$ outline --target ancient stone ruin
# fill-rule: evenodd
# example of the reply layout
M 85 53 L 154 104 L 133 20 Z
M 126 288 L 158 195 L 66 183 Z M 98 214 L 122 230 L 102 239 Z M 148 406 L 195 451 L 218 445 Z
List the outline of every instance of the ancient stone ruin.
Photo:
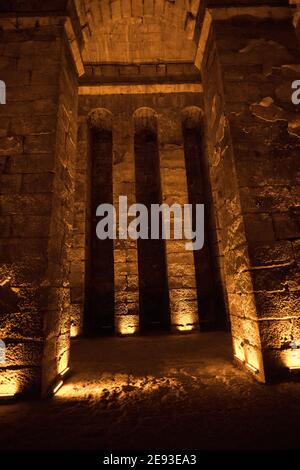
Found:
M 300 109 L 291 100 L 293 82 L 300 79 L 299 50 L 300 2 L 283 0 L 61 0 L 29 1 L 6 0 L 0 2 L 0 79 L 6 94 L 6 104 L 0 99 L 1 236 L 0 337 L 5 345 L 5 362 L 0 362 L 0 396 L 46 396 L 69 366 L 70 338 L 83 335 L 129 335 L 158 330 L 181 335 L 197 329 L 201 331 L 231 329 L 234 359 L 260 382 L 270 381 L 300 367 L 299 236 L 299 201 Z M 97 240 L 95 231 L 97 206 L 102 203 L 118 204 L 119 196 L 127 196 L 129 203 L 158 204 L 205 204 L 205 245 L 201 251 L 186 251 L 183 240 Z

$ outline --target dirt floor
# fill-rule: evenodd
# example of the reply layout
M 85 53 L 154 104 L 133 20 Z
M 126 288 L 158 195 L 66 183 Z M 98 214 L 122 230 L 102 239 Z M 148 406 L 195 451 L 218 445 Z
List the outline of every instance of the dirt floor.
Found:
M 163 449 L 283 449 L 300 448 L 300 383 L 285 383 L 267 386 L 256 382 L 248 375 L 233 365 L 230 336 L 224 333 L 199 333 L 187 335 L 152 336 L 74 340 L 72 348 L 71 361 L 72 374 L 54 398 L 49 400 L 0 405 L 0 449 L 150 449 L 154 450 Z

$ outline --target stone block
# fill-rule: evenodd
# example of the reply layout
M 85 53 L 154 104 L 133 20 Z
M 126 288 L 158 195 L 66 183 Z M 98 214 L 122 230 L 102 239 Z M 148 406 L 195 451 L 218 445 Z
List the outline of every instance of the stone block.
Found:
M 264 350 L 269 349 L 283 349 L 289 347 L 292 341 L 292 335 L 293 319 L 280 319 L 274 320 L 263 320 L 259 322 L 261 345 Z
M 248 248 L 251 266 L 253 267 L 266 266 L 271 266 L 291 263 L 294 258 L 293 250 L 291 242 L 282 240 L 283 241 L 276 241 L 268 243 L 258 244 L 250 244 Z
M 47 153 L 43 154 L 25 154 L 17 156 L 13 156 L 9 157 L 7 162 L 6 169 L 6 173 L 38 173 L 52 171 L 54 170 L 54 153 Z
M 276 239 L 294 239 L 300 237 L 300 215 L 299 211 L 297 207 L 293 208 L 289 212 L 279 213 L 273 215 L 274 227 Z
M 9 136 L 5 137 L 1 137 L 0 140 L 0 156 L 6 156 L 19 155 L 23 153 L 23 141 L 21 137 L 18 137 Z
M 1 216 L 0 219 L 0 230 L 1 236 L 2 238 L 9 237 L 10 237 L 11 233 L 11 220 L 10 216 Z
M 252 278 L 253 282 L 253 287 L 254 291 L 269 291 L 273 292 L 280 291 L 282 292 L 285 288 L 287 279 L 292 268 L 289 265 L 284 267 L 277 267 L 279 268 L 272 267 L 256 270 L 251 271 Z
M 156 70 L 157 66 L 156 65 L 148 64 L 144 64 L 140 65 L 140 74 L 143 76 L 151 77 L 151 78 L 155 76 L 156 74 Z
M 257 314 L 259 318 L 272 317 L 275 319 L 278 318 L 299 316 L 300 311 L 299 307 L 300 303 L 300 291 L 296 292 L 263 292 L 255 294 L 255 299 L 257 310 Z
M 12 235 L 16 237 L 27 238 L 39 237 L 43 238 L 49 236 L 50 218 L 49 216 L 28 215 L 30 216 L 14 215 L 16 216 L 12 216 Z
M 228 300 L 229 306 L 230 316 L 234 315 L 238 317 L 252 318 L 255 319 L 256 317 L 256 307 L 253 294 L 251 293 L 228 293 Z
M 35 392 L 36 394 L 40 393 L 41 377 L 41 367 L 25 367 L 19 370 L 11 370 L 1 371 L 1 376 L 0 393 L 23 394 L 31 393 L 31 397 Z
M 230 319 L 231 325 L 231 329 L 233 337 L 239 338 L 241 344 L 249 343 L 255 346 L 260 347 L 260 338 L 259 325 L 257 321 L 252 319 L 231 315 Z
M 55 132 L 56 128 L 56 116 L 42 116 L 44 117 L 36 116 L 13 116 L 11 120 L 11 130 L 12 134 L 25 136 L 31 134 L 51 133 Z
M 53 187 L 54 173 L 38 173 L 34 174 L 24 174 L 22 181 L 22 192 L 27 194 L 34 193 L 47 193 L 52 191 Z
M 24 149 L 25 153 L 33 154 L 35 153 L 39 154 L 46 153 L 48 154 L 52 150 L 54 149 L 55 141 L 55 134 L 51 133 L 48 134 L 30 135 L 29 135 L 25 137 Z
M 46 215 L 51 212 L 52 200 L 52 196 L 49 192 L 48 194 L 20 195 L 4 195 L 0 196 L 0 201 L 3 215 L 19 214 L 22 215 Z
M 12 343 L 6 341 L 6 367 L 27 366 L 36 366 L 40 365 L 41 358 L 42 346 L 40 342 Z
M 269 214 L 244 214 L 244 221 L 245 231 L 246 237 L 249 243 L 256 242 L 271 242 L 275 241 L 275 235 L 274 235 L 272 219 Z
M 139 73 L 139 67 L 134 65 L 126 65 L 121 67 L 120 68 L 120 75 L 123 76 L 131 76 L 138 75 Z
M 257 188 L 253 187 L 244 187 L 240 189 L 241 203 L 243 211 L 251 213 L 268 212 L 278 212 L 284 210 L 292 204 L 293 204 L 294 200 L 289 187 L 267 186 L 261 186 Z
M 293 241 L 293 250 L 295 255 L 295 259 L 298 265 L 300 265 L 300 240 L 297 240 Z
M 16 194 L 20 192 L 21 186 L 21 175 L 12 175 L 2 174 L 0 178 L 0 194 Z
M 35 310 L 31 311 L 27 311 L 11 313 L 3 313 L 1 319 L 0 334 L 1 338 L 7 338 L 15 340 L 19 339 L 20 340 L 36 338 L 42 340 L 42 320 Z

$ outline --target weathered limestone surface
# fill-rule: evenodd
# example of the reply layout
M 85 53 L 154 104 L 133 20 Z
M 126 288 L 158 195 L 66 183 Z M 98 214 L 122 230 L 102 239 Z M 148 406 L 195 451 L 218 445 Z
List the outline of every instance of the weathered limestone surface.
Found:
M 131 334 L 137 332 L 139 327 L 139 288 L 138 265 L 137 240 L 127 239 L 116 239 L 114 242 L 114 262 L 115 284 L 115 327 L 117 333 L 126 334 Z M 114 206 L 119 214 L 119 196 L 126 196 L 129 205 L 136 203 L 135 172 L 133 140 L 133 126 L 132 117 L 129 110 L 123 108 L 113 119 L 113 198 Z M 119 232 L 120 226 L 117 222 L 117 229 Z M 123 233 L 125 227 L 121 227 Z
M 82 0 L 77 3 L 77 8 L 84 36 L 94 38 L 88 42 L 84 51 L 84 60 L 91 63 L 110 62 L 144 63 L 186 60 L 193 60 L 195 49 L 194 36 L 197 31 L 196 22 L 200 1 L 196 0 L 192 2 L 178 2 L 166 0 L 136 0 L 132 1 L 126 0 L 89 2 Z
M 113 117 L 113 147 L 114 151 L 113 171 L 114 201 L 118 208 L 118 195 L 127 195 L 129 204 L 136 202 L 133 141 L 134 137 L 134 112 L 140 108 L 151 108 L 157 112 L 158 132 L 161 160 L 161 176 L 164 199 L 165 203 L 179 202 L 178 194 L 184 194 L 181 203 L 188 202 L 187 197 L 186 179 L 182 137 L 180 109 L 193 105 L 202 106 L 201 94 L 181 94 L 159 95 L 145 95 L 80 96 L 79 109 L 80 128 L 85 129 L 85 120 L 91 110 L 100 108 L 110 111 Z M 170 240 L 167 259 L 167 264 L 170 271 L 168 280 L 173 314 L 173 325 L 193 327 L 197 324 L 197 304 L 193 253 L 185 250 L 184 242 Z M 116 240 L 114 254 L 115 260 L 116 331 L 128 333 L 136 331 L 138 327 L 138 287 L 137 254 L 136 242 L 132 240 Z M 85 165 L 86 176 L 83 177 L 85 190 L 80 193 L 76 191 L 76 200 L 82 210 L 77 211 L 76 228 L 81 227 L 80 233 L 76 231 L 76 240 L 82 247 L 86 245 L 86 236 L 83 231 L 85 224 L 84 208 L 88 200 L 89 162 L 87 133 L 84 131 L 79 133 L 78 158 Z M 80 325 L 83 312 L 83 302 L 78 301 L 76 307 L 77 319 L 73 321 Z M 77 288 L 84 292 L 84 277 L 79 275 Z M 77 259 L 76 265 L 78 272 L 85 261 Z M 180 311 L 185 318 L 183 323 L 179 321 Z M 86 261 L 87 249 L 84 256 Z M 77 163 L 78 169 L 81 163 Z
M 216 205 L 221 227 L 223 251 L 226 255 L 224 269 L 235 349 L 238 356 L 258 368 L 248 357 L 249 348 L 258 355 L 261 348 L 267 380 L 285 368 L 293 365 L 291 342 L 299 338 L 299 266 L 296 253 L 299 237 L 299 137 L 298 132 L 299 110 L 291 103 L 291 82 L 298 78 L 297 65 L 299 56 L 291 19 L 258 19 L 254 16 L 243 17 L 241 12 L 239 16 L 213 23 L 217 51 L 214 59 L 212 49 L 204 64 L 203 75 L 208 85 L 205 92 L 207 118 L 210 129 L 216 128 L 219 135 L 210 152 L 213 157 L 212 172 L 218 174 Z M 213 61 L 220 66 L 218 75 L 211 70 Z
M 89 130 L 86 117 L 78 119 L 77 150 L 76 149 L 75 180 L 76 180 L 74 201 L 73 216 L 72 244 L 70 252 L 71 269 L 70 270 L 70 280 L 71 336 L 76 336 L 82 333 L 83 329 L 83 316 L 82 314 L 85 296 L 85 283 L 86 261 L 85 254 L 87 249 L 88 239 L 85 235 L 87 227 L 89 223 L 89 215 L 84 201 L 90 201 L 90 188 L 87 176 L 91 177 L 90 158 L 89 148 L 88 144 L 89 140 Z
M 194 260 L 193 251 L 186 250 L 186 240 L 172 240 L 166 240 L 166 256 L 169 290 L 171 322 L 172 328 L 185 331 L 194 329 L 198 324 L 198 307 Z M 164 114 L 158 121 L 158 133 L 160 164 L 161 182 L 162 202 L 169 205 L 178 204 L 182 206 L 189 203 L 188 196 L 187 179 L 182 130 L 182 117 L 178 109 L 173 109 Z M 176 222 L 174 214 L 171 218 L 171 230 L 173 230 Z M 189 282 L 187 286 L 184 280 L 185 275 L 189 276 Z
M 68 37 L 78 69 L 83 73 L 80 50 L 86 62 L 84 81 L 104 83 L 182 83 L 196 80 L 194 61 L 205 5 L 210 6 L 213 19 L 212 29 L 205 23 L 207 36 L 196 54 L 196 66 L 201 68 L 204 91 L 204 107 L 200 94 L 163 93 L 80 97 L 79 130 L 77 137 L 77 83 L 63 28 L 66 17 L 46 17 L 50 10 L 66 15 L 67 1 L 61 0 L 39 2 L 9 0 L 0 4 L 0 13 L 15 12 L 10 18 L 1 17 L 0 44 L 0 79 L 7 83 L 7 105 L 0 107 L 0 148 L 1 306 L 0 336 L 7 344 L 7 363 L 1 369 L 0 392 L 10 393 L 45 390 L 67 365 L 70 324 L 72 335 L 81 334 L 87 265 L 91 164 L 87 115 L 95 108 L 108 109 L 113 115 L 113 150 L 114 202 L 120 194 L 129 196 L 129 202 L 135 202 L 135 186 L 133 166 L 133 115 L 138 108 L 150 107 L 158 114 L 162 188 L 165 202 L 187 202 L 187 191 L 180 114 L 188 105 L 203 108 L 207 153 L 206 163 L 212 192 L 211 216 L 214 236 L 213 245 L 230 319 L 236 356 L 257 369 L 259 380 L 271 378 L 285 368 L 299 364 L 299 350 L 291 350 L 291 343 L 300 338 L 299 284 L 299 194 L 300 108 L 291 104 L 291 82 L 300 79 L 299 50 L 290 12 L 294 11 L 294 27 L 300 40 L 299 1 L 269 0 L 261 3 L 249 0 L 173 1 L 124 0 L 105 2 L 80 0 L 69 3 L 74 30 L 68 25 Z M 174 327 L 193 327 L 196 323 L 196 289 L 194 261 L 180 242 L 169 242 L 167 246 L 170 300 Z M 117 241 L 115 245 L 115 282 L 118 331 L 133 332 L 138 326 L 138 274 L 135 242 Z M 33 17 L 37 10 L 44 16 Z M 22 11 L 31 14 L 22 18 Z M 76 139 L 78 148 L 75 164 Z
M 76 136 L 77 90 L 70 58 L 67 53 L 61 19 L 43 20 L 43 26 L 39 26 L 35 21 L 29 19 L 17 28 L 12 24 L 1 32 L 0 61 L 1 77 L 7 84 L 7 104 L 0 107 L 1 213 L 1 222 L 4 228 L 1 232 L 1 310 L 0 336 L 6 343 L 9 360 L 1 370 L 1 383 L 4 393 L 22 393 L 30 390 L 45 391 L 58 374 L 66 367 L 68 358 L 69 318 L 68 310 L 69 302 L 69 267 L 68 252 L 70 244 L 75 148 Z
M 214 224 L 216 228 L 215 235 L 215 249 L 218 254 L 219 266 L 224 294 L 230 318 L 235 354 L 259 370 L 259 379 L 264 381 L 264 372 L 260 350 L 261 346 L 257 326 L 254 321 L 255 315 L 255 308 L 253 294 L 250 287 L 248 295 L 241 295 L 245 286 L 251 285 L 251 277 L 245 270 L 250 264 L 247 252 L 247 245 L 242 213 L 237 176 L 228 120 L 226 113 L 222 78 L 220 64 L 214 36 L 211 29 L 202 64 L 202 77 L 204 89 L 204 111 L 205 137 L 207 141 L 207 158 L 212 191 Z M 245 319 L 236 327 L 236 321 L 240 314 Z

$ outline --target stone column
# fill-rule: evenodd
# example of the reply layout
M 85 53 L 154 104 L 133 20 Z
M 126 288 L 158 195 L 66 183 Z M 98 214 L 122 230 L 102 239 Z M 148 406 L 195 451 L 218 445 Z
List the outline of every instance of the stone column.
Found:
M 75 337 L 83 334 L 83 322 L 85 294 L 85 287 L 88 243 L 87 232 L 88 223 L 86 206 L 90 198 L 90 187 L 91 181 L 90 169 L 91 161 L 89 149 L 89 130 L 86 116 L 79 116 L 78 123 L 77 144 L 75 178 L 75 190 L 74 207 L 72 244 L 70 256 L 71 265 L 70 272 L 70 285 L 71 303 L 70 307 L 71 315 L 71 337 Z
M 194 260 L 193 251 L 186 251 L 186 240 L 175 240 L 172 238 L 166 241 L 166 255 L 171 321 L 171 327 L 173 330 L 188 331 L 195 329 L 198 324 L 198 308 Z M 188 204 L 188 195 L 182 130 L 181 113 L 177 110 L 163 114 L 158 117 L 158 139 L 160 159 L 160 172 L 161 182 L 162 202 L 170 206 L 173 204 Z M 173 234 L 173 229 L 174 219 L 171 213 L 171 238 Z
M 115 326 L 116 332 L 124 335 L 137 333 L 139 327 L 139 295 L 138 264 L 137 241 L 127 238 L 123 228 L 117 224 L 117 238 L 114 244 L 115 289 Z M 133 140 L 133 131 L 132 116 L 125 113 L 120 113 L 113 118 L 113 198 L 114 206 L 118 215 L 119 207 L 119 196 L 127 196 L 128 207 L 136 202 L 135 191 L 135 172 Z
M 63 18 L 43 18 L 40 26 L 37 18 L 19 17 L 7 21 L 3 18 L 0 25 L 5 29 L 1 36 L 0 59 L 1 78 L 7 84 L 7 104 L 0 106 L 1 230 L 1 305 L 0 336 L 6 344 L 6 361 L 0 365 L 0 395 L 13 395 L 27 392 L 46 393 L 68 365 L 69 345 L 69 253 L 72 219 L 74 166 L 77 125 L 77 89 L 75 73 L 67 51 Z

